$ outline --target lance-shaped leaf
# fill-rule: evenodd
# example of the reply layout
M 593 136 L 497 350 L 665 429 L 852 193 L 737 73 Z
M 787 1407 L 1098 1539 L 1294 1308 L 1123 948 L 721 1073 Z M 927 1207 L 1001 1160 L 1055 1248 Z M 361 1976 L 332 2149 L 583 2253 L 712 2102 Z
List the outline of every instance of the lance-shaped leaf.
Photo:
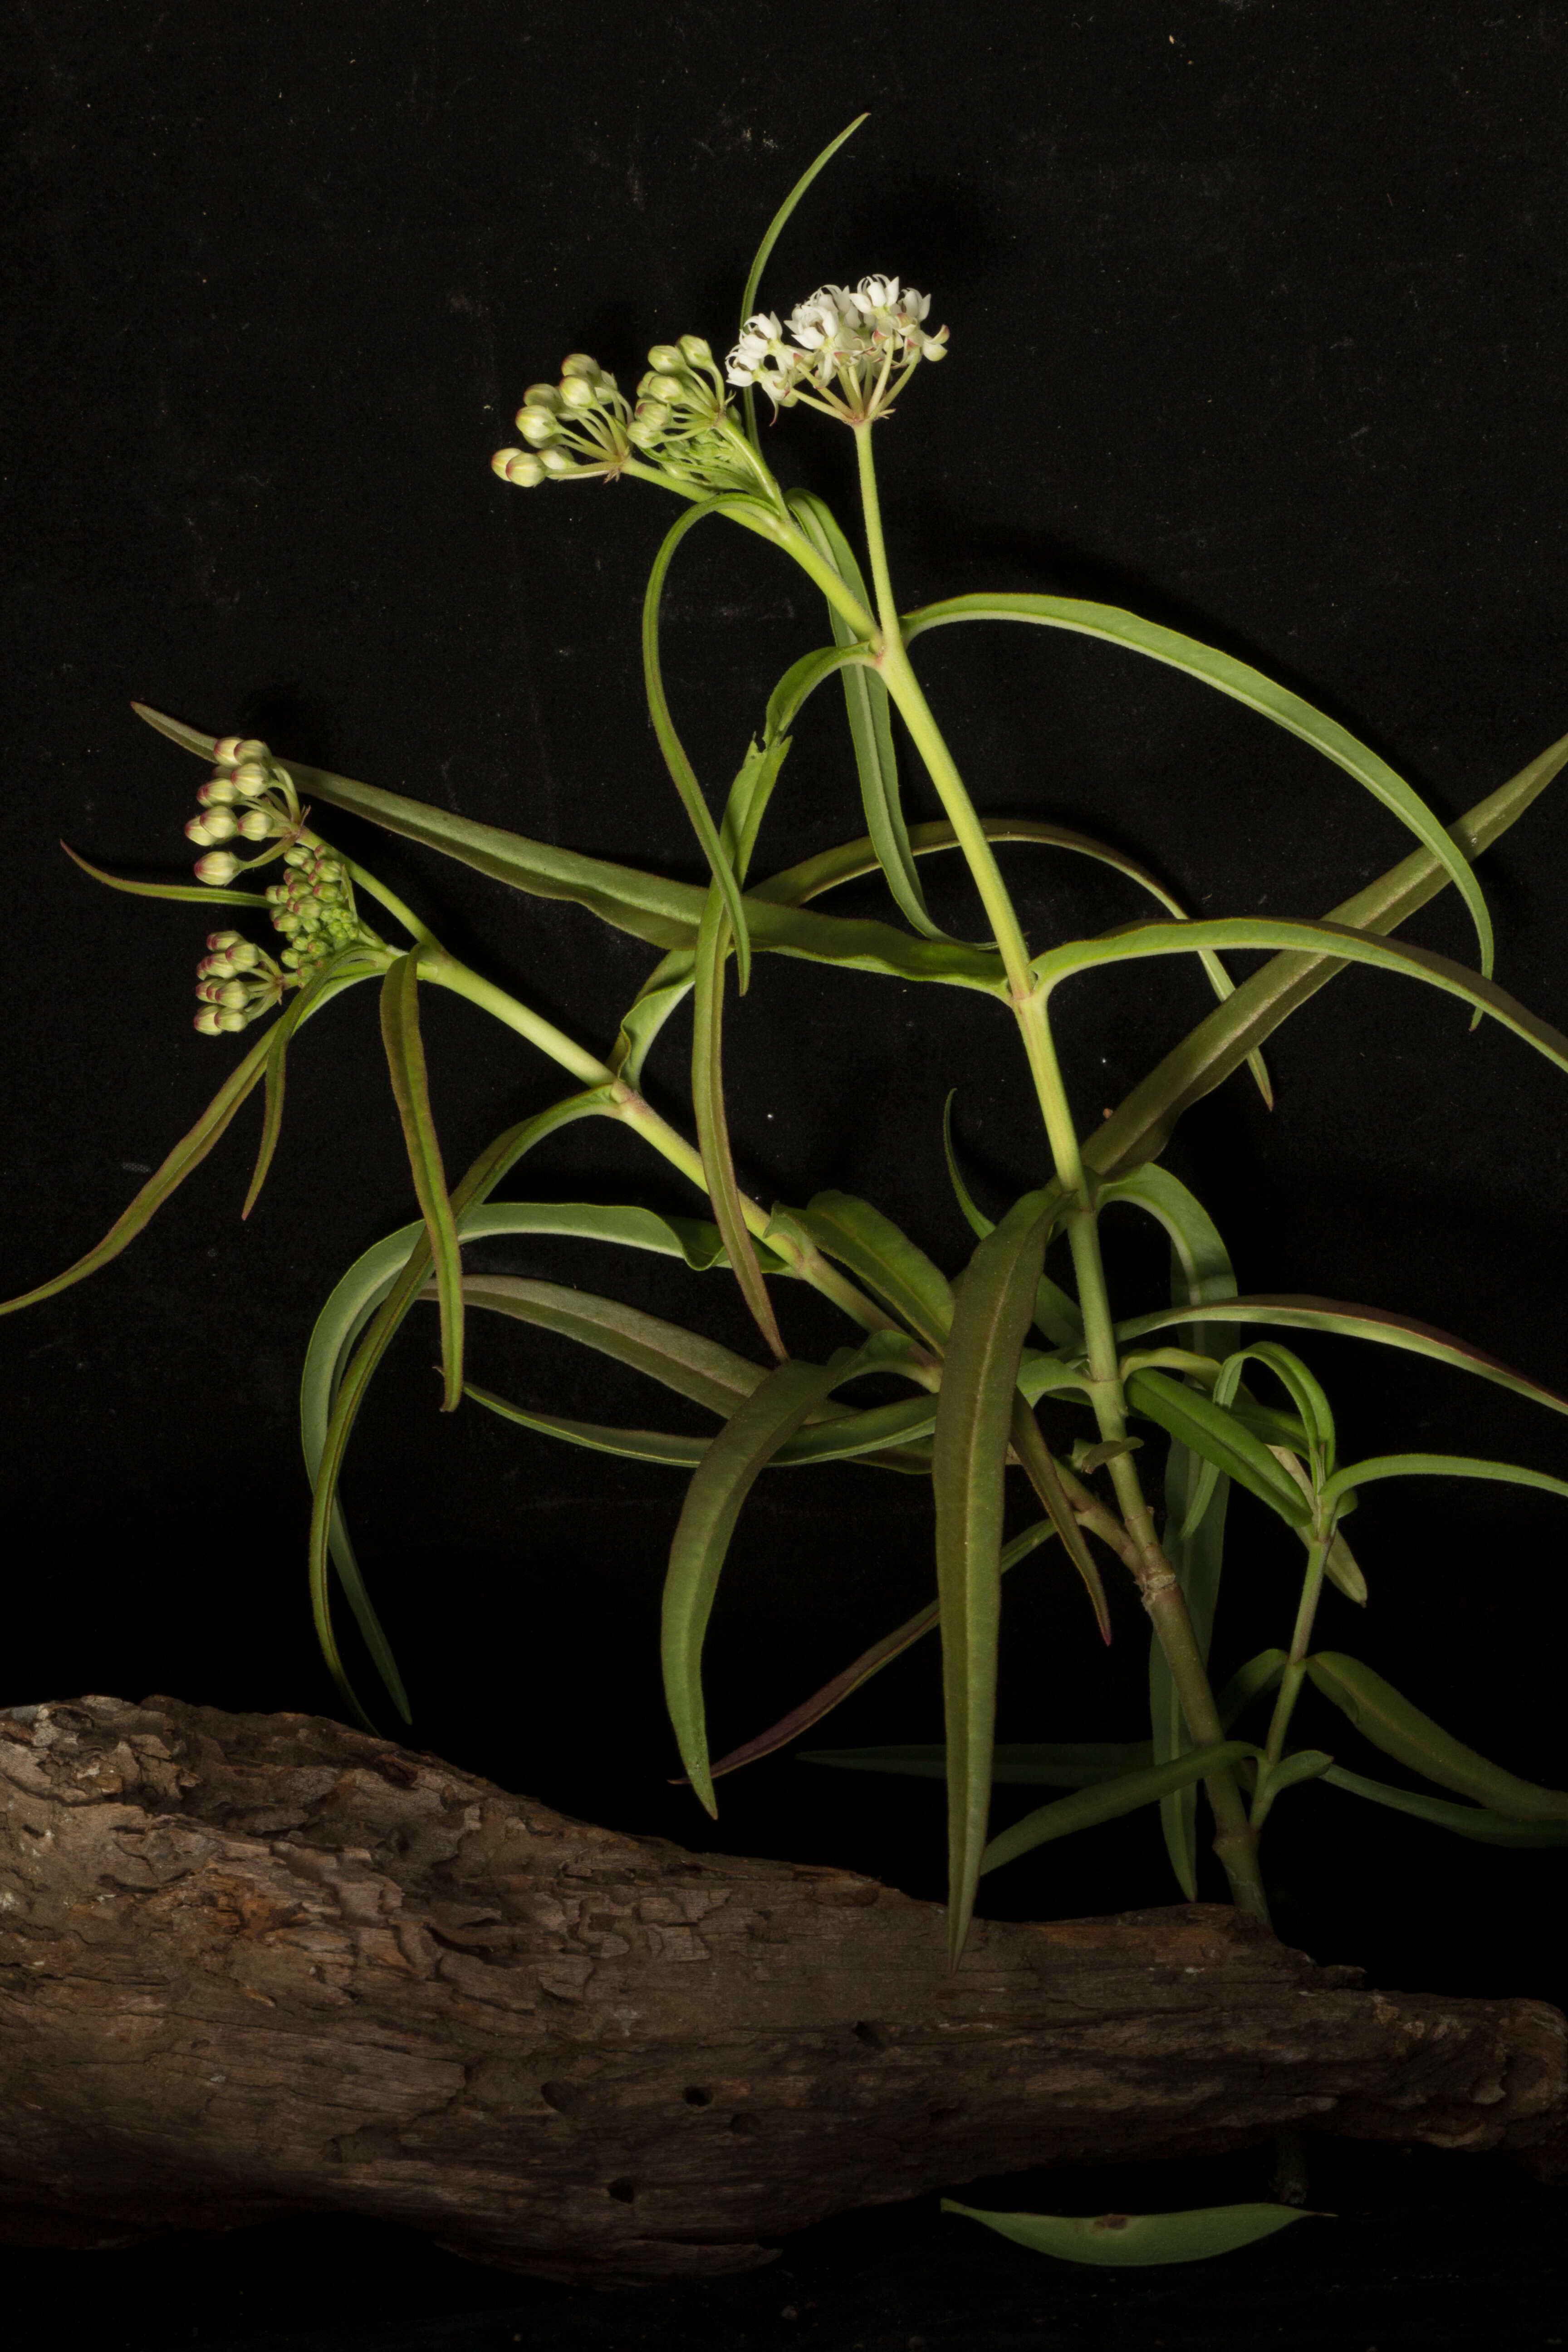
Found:
M 863 111 L 821 152 L 793 187 L 768 226 L 754 255 L 742 292 L 740 318 L 742 330 L 753 312 L 762 275 L 780 235 L 808 189 L 834 155 L 868 117 Z M 759 446 L 754 410 L 754 394 L 750 386 L 746 388 L 743 400 L 747 435 L 754 447 Z
M 953 1312 L 953 1291 L 937 1265 L 889 1219 L 865 1200 L 833 1190 L 815 1194 L 807 1209 L 792 1213 L 794 1222 L 804 1227 L 823 1251 L 834 1257 L 882 1298 L 921 1339 L 940 1355 L 946 1346 Z
M 1249 1705 L 1279 1685 L 1287 1660 L 1287 1653 L 1276 1646 L 1262 1651 L 1238 1669 L 1215 1696 L 1215 1709 L 1223 1728 L 1228 1730 Z
M 337 1496 L 342 1464 L 358 1412 L 384 1353 L 420 1291 L 432 1263 L 427 1230 L 417 1227 L 401 1269 L 378 1298 L 333 1294 L 313 1336 L 302 1387 L 302 1438 L 313 1494 L 309 1566 L 312 1615 L 325 1663 L 347 1705 L 365 1727 L 374 1729 L 344 1669 L 332 1625 L 328 1570 L 333 1564 L 377 1670 L 405 1721 L 410 1719 L 407 1699 L 392 1654 L 363 1583 Z M 479 1208 L 525 1152 L 557 1129 L 584 1117 L 616 1115 L 612 1091 L 602 1087 L 568 1097 L 502 1133 L 476 1160 L 451 1197 L 452 1213 L 461 1230 L 467 1212 Z M 359 1343 L 345 1364 L 341 1360 L 355 1339 Z M 326 1406 L 324 1428 L 317 1418 Z
M 1477 1842 L 1520 1849 L 1539 1849 L 1568 1843 L 1568 1822 L 1529 1822 L 1479 1805 L 1456 1803 L 1429 1797 L 1359 1775 L 1335 1765 L 1320 1776 L 1328 1783 L 1373 1802 L 1429 1822 Z
M 544 1281 L 503 1276 L 469 1275 L 463 1285 L 468 1303 L 552 1331 L 608 1356 L 726 1419 L 764 1381 L 765 1370 L 710 1338 L 615 1299 Z
M 1056 2258 L 1096 2266 L 1130 2267 L 1206 2260 L 1258 2242 L 1312 2215 L 1299 2208 L 1273 2203 L 1253 2203 L 1155 2214 L 1067 2217 L 973 2209 L 943 2198 L 941 2210 L 973 2219 L 1016 2243 Z
M 1568 1822 L 1568 1793 L 1530 1783 L 1489 1761 L 1454 1738 L 1371 1668 L 1343 1654 L 1323 1652 L 1307 1659 L 1307 1671 L 1316 1687 L 1348 1717 L 1370 1742 L 1430 1780 L 1478 1804 L 1522 1821 Z
M 1303 740 L 1358 782 L 1408 828 L 1436 860 L 1463 898 L 1476 929 L 1483 972 L 1490 973 L 1493 951 L 1492 934 L 1485 900 L 1472 870 L 1431 809 L 1380 757 L 1336 721 L 1256 670 L 1213 647 L 1111 606 L 1037 594 L 965 595 L 924 608 L 903 621 L 906 642 L 931 627 L 964 620 L 1002 619 L 1039 625 L 1100 638 L 1173 667 L 1235 699 Z
M 1358 1339 L 1423 1356 L 1477 1375 L 1557 1412 L 1568 1413 L 1568 1400 L 1468 1342 L 1415 1319 L 1356 1304 L 1306 1297 L 1251 1295 L 1226 1301 L 1223 1307 L 1154 1313 L 1119 1324 L 1116 1336 L 1123 1343 L 1182 1320 L 1198 1323 L 1223 1318 L 1227 1322 L 1311 1330 Z
M 993 1751 L 993 1785 L 1045 1785 L 1076 1790 L 1093 1787 L 1150 1766 L 1152 1758 L 1150 1742 L 1129 1743 L 997 1743 Z M 852 1749 L 803 1752 L 800 1761 L 837 1768 L 929 1779 L 946 1779 L 946 1749 L 941 1743 L 868 1746 Z
M 1125 1383 L 1129 1410 L 1155 1422 L 1191 1451 L 1209 1461 L 1267 1504 L 1294 1528 L 1309 1524 L 1311 1507 L 1271 1452 L 1236 1415 L 1197 1391 L 1154 1370 L 1140 1370 Z
M 731 927 L 737 959 L 740 992 L 745 993 L 750 981 L 751 942 L 739 882 L 671 717 L 663 684 L 659 651 L 659 614 L 665 578 L 676 551 L 689 530 L 709 514 L 727 512 L 738 502 L 722 496 L 700 501 L 678 518 L 661 545 L 649 575 L 643 613 L 643 650 L 646 694 L 655 733 L 669 772 L 707 859 Z
M 741 1291 L 763 1339 L 776 1360 L 783 1360 L 786 1352 L 744 1217 L 730 1141 L 722 1080 L 723 991 L 731 929 L 726 903 L 716 886 L 710 890 L 696 950 L 693 1021 L 692 1095 L 703 1174 L 718 1226 Z
M 874 1460 L 880 1454 L 931 1433 L 936 1409 L 929 1400 L 913 1399 L 855 1412 L 846 1412 L 823 1424 L 804 1429 L 773 1456 L 772 1466 L 781 1468 L 850 1459 Z M 583 1422 L 520 1406 L 468 1382 L 464 1392 L 498 1415 L 533 1431 L 589 1450 L 694 1470 L 706 1454 L 711 1439 Z M 486 1301 L 470 1294 L 469 1305 L 482 1305 Z
M 1411 1453 L 1373 1458 L 1348 1466 L 1328 1480 L 1324 1489 L 1325 1505 L 1341 1503 L 1364 1485 L 1394 1476 L 1447 1476 L 1512 1484 L 1568 1497 L 1568 1481 L 1506 1462 L 1446 1454 Z
M 1020 1393 L 1013 1401 L 1010 1428 L 1012 1446 L 1084 1585 L 1102 1641 L 1109 1644 L 1111 1635 L 1109 1608 L 1100 1570 L 1069 1501 L 1057 1465 L 1047 1445 L 1029 1401 Z
M 778 1750 L 822 1719 L 864 1683 L 939 1625 L 940 1605 L 933 1601 L 858 1656 L 847 1668 L 763 1733 L 728 1753 L 710 1767 L 714 1779 Z M 1056 1531 L 1043 1520 L 1026 1529 L 1004 1548 L 999 1565 L 1003 1575 L 1050 1538 Z
M 984 1850 L 980 1869 L 987 1874 L 1044 1843 L 1131 1812 L 1260 1752 L 1253 1743 L 1232 1740 L 1194 1749 L 1167 1762 L 1143 1767 L 1084 1789 L 1037 1810 L 991 1841 Z
M 888 692 L 880 677 L 862 652 L 848 656 L 840 672 L 869 841 L 897 906 L 918 932 L 933 939 L 944 936 L 929 914 L 902 808 Z M 790 493 L 789 507 L 801 529 L 868 611 L 875 608 L 851 548 L 825 503 L 808 492 Z M 847 618 L 829 604 L 828 614 L 837 648 L 858 648 L 858 643 Z
M 1086 1164 L 1099 1174 L 1115 1177 L 1158 1157 L 1184 1111 L 1215 1089 L 1296 1010 L 1346 967 L 1331 954 L 1279 952 L 1241 983 L 1231 999 L 1200 1022 L 1083 1141 Z M 1325 920 L 1382 935 L 1393 931 L 1447 887 L 1447 873 L 1433 854 L 1419 849 L 1331 911 Z M 1471 861 L 1505 834 L 1568 762 L 1567 734 L 1448 828 L 1450 840 Z
M 403 1130 L 416 1193 L 430 1242 L 440 1309 L 446 1412 L 456 1411 L 462 1394 L 463 1308 L 460 1246 L 430 1105 L 426 1061 L 420 1034 L 417 997 L 417 950 L 400 957 L 386 971 L 381 996 L 381 1025 L 390 1077 Z
M 63 841 L 59 845 L 78 868 L 102 885 L 129 895 L 207 906 L 269 908 L 264 894 L 192 884 L 158 884 L 134 881 L 110 874 L 88 861 Z
M 996 1684 L 1005 1472 L 1023 1341 L 1030 1321 L 1052 1210 L 1045 1194 L 1026 1194 L 976 1249 L 959 1289 L 940 1394 L 933 1457 L 938 1589 L 943 1655 L 944 1724 L 949 1762 L 948 1780 L 950 1966 L 957 1967 L 973 1913 L 988 1814 Z
M 270 1033 L 262 1035 L 231 1073 L 199 1118 L 153 1173 L 97 1246 L 58 1276 L 9 1300 L 0 1302 L 1 1316 L 43 1301 L 94 1274 L 124 1250 L 222 1137 L 243 1103 L 263 1078 L 272 1041 Z M 308 1008 L 305 1017 L 364 974 L 357 972 L 337 975 Z
M 710 1814 L 718 1814 L 709 1762 L 701 1672 L 701 1651 L 718 1583 L 742 1505 L 761 1472 L 836 1387 L 850 1377 L 858 1359 L 846 1349 L 824 1366 L 791 1360 L 774 1367 L 715 1437 L 691 1481 L 671 1548 L 661 1612 L 661 1652 L 667 1705 L 685 1769 L 695 1792 Z

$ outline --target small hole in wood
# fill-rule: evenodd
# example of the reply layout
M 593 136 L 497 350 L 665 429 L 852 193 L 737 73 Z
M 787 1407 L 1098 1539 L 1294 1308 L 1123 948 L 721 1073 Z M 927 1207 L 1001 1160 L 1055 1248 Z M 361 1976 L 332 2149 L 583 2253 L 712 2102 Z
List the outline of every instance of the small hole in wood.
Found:
M 855 2024 L 853 2031 L 857 2039 L 868 2047 L 879 2051 L 888 2049 L 891 2045 L 892 2036 L 885 2026 L 871 2021 L 861 2021 Z
M 612 2180 L 606 2184 L 607 2194 L 617 2200 L 631 2203 L 637 2195 L 637 2185 L 631 2179 L 623 2177 Z
M 759 2118 L 752 2114 L 742 2112 L 731 2116 L 729 2127 L 731 2132 L 741 2137 L 755 2137 L 762 2132 L 763 2126 Z
M 686 2088 L 682 2095 L 685 2103 L 693 2107 L 700 2108 L 709 2106 L 712 2102 L 712 2093 L 705 2088 L 696 2085 L 690 2085 Z
M 542 2083 L 540 2087 L 542 2098 L 548 2106 L 559 2113 L 569 2115 L 579 2111 L 585 2103 L 586 2095 L 579 2086 L 569 2082 L 552 2080 Z

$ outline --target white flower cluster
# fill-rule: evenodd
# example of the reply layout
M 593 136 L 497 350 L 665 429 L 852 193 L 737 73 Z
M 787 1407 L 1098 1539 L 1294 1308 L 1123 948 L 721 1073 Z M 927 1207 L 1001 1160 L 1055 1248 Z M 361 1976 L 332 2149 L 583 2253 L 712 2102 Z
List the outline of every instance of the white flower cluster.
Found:
M 208 953 L 198 967 L 196 1029 L 208 1036 L 239 1032 L 278 1003 L 285 988 L 300 984 L 328 956 L 362 935 L 350 877 L 343 860 L 305 831 L 304 815 L 291 777 L 259 740 L 228 737 L 215 744 L 215 772 L 196 792 L 201 813 L 185 825 L 186 835 L 207 851 L 194 868 L 200 882 L 223 888 L 253 868 L 280 856 L 287 871 L 283 881 L 267 889 L 274 928 L 289 940 L 279 962 L 235 931 L 214 932 L 207 940 Z M 243 860 L 223 845 L 237 840 L 268 845 L 258 856 Z
M 826 284 L 796 307 L 784 323 L 773 312 L 750 317 L 727 361 L 727 380 L 733 385 L 763 389 L 778 407 L 804 400 L 856 425 L 889 411 L 893 397 L 920 360 L 939 360 L 945 355 L 948 329 L 929 334 L 924 326 L 931 299 L 893 278 L 880 275 L 864 278 L 857 289 Z

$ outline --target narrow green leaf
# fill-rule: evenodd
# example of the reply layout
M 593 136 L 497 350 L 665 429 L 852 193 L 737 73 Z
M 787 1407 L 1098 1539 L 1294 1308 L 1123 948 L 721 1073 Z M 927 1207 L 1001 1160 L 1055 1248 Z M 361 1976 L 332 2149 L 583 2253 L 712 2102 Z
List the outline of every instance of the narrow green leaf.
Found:
M 426 1069 L 419 1026 L 417 993 L 417 950 L 401 957 L 387 969 L 381 995 L 381 1026 L 392 1087 L 403 1129 L 416 1193 L 430 1241 L 440 1308 L 446 1412 L 456 1411 L 462 1395 L 463 1307 L 460 1246 L 430 1107 Z
M 94 1274 L 126 1248 L 174 1192 L 215 1147 L 248 1096 L 264 1076 L 272 1037 L 264 1034 L 234 1069 L 188 1132 L 172 1150 L 97 1246 L 61 1273 L 19 1296 L 0 1303 L 0 1316 L 41 1302 Z M 341 976 L 309 1009 L 312 1012 L 361 974 Z
M 1216 1087 L 1296 1010 L 1347 967 L 1333 955 L 1289 951 L 1277 954 L 1239 985 L 1232 998 L 1200 1023 L 1133 1088 L 1111 1116 L 1084 1139 L 1084 1157 L 1091 1170 L 1111 1177 L 1159 1157 L 1183 1113 Z M 1331 911 L 1326 921 L 1381 935 L 1393 931 L 1447 887 L 1447 873 L 1436 857 L 1424 849 L 1414 853 Z M 1449 837 L 1462 855 L 1472 861 L 1505 834 L 1568 762 L 1567 734 L 1448 828 Z
M 269 903 L 263 894 L 213 887 L 199 884 L 174 885 L 137 882 L 112 875 L 85 859 L 62 840 L 59 845 L 79 869 L 102 885 L 129 895 L 208 906 L 241 906 L 268 908 Z
M 1304 1297 L 1252 1295 L 1226 1301 L 1221 1307 L 1156 1313 L 1125 1321 L 1116 1328 L 1121 1344 L 1182 1319 L 1197 1323 L 1217 1319 L 1311 1330 L 1359 1339 L 1420 1355 L 1473 1373 L 1560 1412 L 1568 1412 L 1568 1400 L 1468 1342 L 1413 1318 L 1356 1304 Z
M 993 1752 L 993 1780 L 994 1785 L 1046 1785 L 1077 1790 L 1097 1786 L 1151 1764 L 1151 1747 L 1148 1741 L 1137 1743 L 997 1744 Z M 835 1768 L 929 1779 L 946 1778 L 946 1748 L 941 1742 L 803 1752 L 799 1760 Z
M 1258 2242 L 1310 2215 L 1301 2209 L 1272 2203 L 1258 2203 L 1150 2215 L 1107 2214 L 1090 2219 L 975 2210 L 943 2198 L 941 2210 L 973 2219 L 1016 2243 L 1059 2259 L 1101 2266 L 1128 2267 L 1206 2260 Z
M 1268 1810 L 1279 1796 L 1290 1788 L 1322 1776 L 1332 1764 L 1332 1755 L 1319 1749 L 1302 1749 L 1285 1756 L 1271 1769 L 1266 1762 L 1259 1764 L 1257 1786 L 1254 1793 L 1252 1816 L 1255 1826 L 1260 1824 Z
M 846 648 L 842 682 L 869 841 L 896 904 L 917 931 L 932 939 L 944 936 L 930 917 L 903 814 L 887 689 L 843 614 L 829 604 L 828 615 L 837 648 Z M 826 503 L 806 491 L 789 494 L 790 511 L 809 539 L 869 612 L 875 606 L 852 550 Z
M 988 1814 L 996 1681 L 1005 1475 L 1018 1370 L 1052 1214 L 1045 1194 L 1026 1194 L 976 1249 L 959 1290 L 940 1394 L 933 1457 L 938 1589 L 943 1654 L 944 1719 L 948 1757 L 950 1966 L 957 1967 L 972 1918 Z
M 1110 1643 L 1111 1629 L 1108 1603 L 1098 1565 L 1070 1505 L 1057 1465 L 1047 1445 L 1029 1401 L 1021 1393 L 1014 1397 L 1010 1423 L 1011 1444 L 1086 1590 L 1102 1642 Z
M 1425 801 L 1378 756 L 1334 720 L 1256 670 L 1212 647 L 1111 606 L 1035 594 L 960 596 L 926 608 L 903 619 L 906 643 L 931 627 L 971 619 L 1003 619 L 1031 623 L 1095 636 L 1172 667 L 1251 709 L 1304 740 L 1349 774 L 1401 821 L 1439 864 L 1464 900 L 1477 932 L 1482 973 L 1489 974 L 1494 958 L 1491 927 L 1483 895 L 1468 863 Z
M 806 1210 L 793 1213 L 795 1222 L 805 1228 L 820 1247 L 874 1291 L 938 1355 L 946 1346 L 954 1310 L 951 1285 L 931 1260 L 878 1209 L 856 1196 L 826 1190 L 815 1195 Z
M 1140 1370 L 1125 1383 L 1129 1410 L 1155 1422 L 1191 1451 L 1214 1463 L 1227 1475 L 1247 1487 L 1294 1528 L 1307 1524 L 1311 1513 L 1304 1496 L 1270 1452 L 1233 1413 L 1197 1391 L 1152 1370 Z
M 1169 1762 L 1151 1765 L 1079 1790 L 1037 1810 L 989 1842 L 979 1866 L 986 1874 L 1047 1843 L 1133 1811 L 1259 1751 L 1248 1741 L 1227 1741 L 1193 1749 Z
M 723 496 L 704 499 L 686 510 L 670 528 L 656 557 L 645 597 L 642 642 L 647 698 L 655 732 L 668 768 L 709 864 L 731 926 L 737 960 L 740 992 L 744 994 L 749 985 L 751 952 L 750 934 L 740 887 L 698 780 L 675 728 L 663 686 L 658 642 L 660 609 L 664 583 L 673 555 L 689 530 L 710 514 L 726 512 L 738 502 Z
M 1449 1476 L 1510 1483 L 1568 1497 L 1568 1481 L 1504 1462 L 1445 1454 L 1408 1454 L 1373 1458 L 1348 1466 L 1328 1481 L 1324 1490 L 1325 1504 L 1335 1504 L 1365 1485 L 1394 1476 Z
M 1521 1821 L 1568 1822 L 1568 1793 L 1542 1787 L 1514 1776 L 1454 1738 L 1371 1668 L 1343 1654 L 1323 1652 L 1307 1659 L 1307 1671 L 1315 1685 L 1375 1746 L 1434 1782 L 1479 1804 Z
M 721 841 L 739 882 L 744 883 L 764 815 L 793 740 L 785 730 L 770 726 L 766 745 L 761 748 L 752 740 L 731 788 L 721 829 Z
M 1239 1388 L 1242 1370 L 1248 1362 L 1259 1363 L 1280 1381 L 1294 1403 L 1306 1437 L 1310 1469 L 1303 1469 L 1293 1456 L 1282 1461 L 1283 1449 L 1269 1447 L 1310 1500 L 1319 1490 L 1334 1465 L 1336 1437 L 1333 1414 L 1324 1390 L 1306 1364 L 1292 1350 L 1265 1340 L 1236 1350 L 1226 1358 L 1212 1393 L 1215 1403 L 1230 1408 Z
M 218 739 L 159 712 L 133 699 L 131 706 L 134 712 L 153 729 L 179 746 L 210 761 L 214 759 Z
M 952 1133 L 952 1108 L 958 1089 L 950 1089 L 944 1102 L 942 1124 L 943 1149 L 950 1181 L 961 1212 L 978 1239 L 984 1240 L 994 1229 L 994 1222 L 984 1216 L 973 1201 L 958 1166 Z
M 776 1751 L 822 1719 L 865 1682 L 939 1624 L 939 1604 L 932 1602 L 863 1653 L 837 1675 L 763 1733 L 732 1750 L 711 1767 L 713 1779 Z M 1004 1574 L 1050 1538 L 1055 1530 L 1044 1520 L 1028 1528 L 1004 1548 L 999 1570 Z
M 825 148 L 794 186 L 767 227 L 753 257 L 742 293 L 740 321 L 742 331 L 748 318 L 753 314 L 762 275 L 780 235 L 809 187 L 834 155 L 868 117 L 863 111 Z M 754 414 L 754 395 L 748 386 L 744 399 L 747 435 L 754 446 L 759 446 Z
M 328 1570 L 333 1565 L 381 1678 L 405 1720 L 410 1719 L 407 1699 L 393 1655 L 364 1586 L 337 1496 L 343 1461 L 360 1406 L 390 1342 L 419 1293 L 432 1264 L 427 1230 L 415 1227 L 402 1265 L 383 1294 L 354 1286 L 364 1258 L 334 1290 L 311 1338 L 301 1391 L 302 1440 L 313 1492 L 309 1567 L 312 1615 L 325 1662 L 348 1706 L 363 1725 L 374 1728 L 346 1675 L 332 1626 Z M 612 1089 L 599 1087 L 564 1099 L 502 1133 L 476 1160 L 451 1197 L 452 1213 L 459 1227 L 534 1144 L 583 1117 L 616 1115 Z
M 470 1381 L 465 1381 L 464 1395 L 498 1416 L 534 1432 L 587 1450 L 661 1465 L 696 1469 L 711 1441 L 708 1438 L 584 1422 L 525 1408 Z
M 850 1459 L 872 1459 L 880 1452 L 930 1433 L 935 1423 L 934 1402 L 914 1399 L 857 1412 L 849 1412 L 803 1430 L 773 1456 L 771 1466 L 780 1468 Z M 711 1439 L 582 1422 L 521 1407 L 469 1383 L 465 1392 L 499 1415 L 537 1432 L 592 1450 L 694 1470 L 707 1450 Z M 484 1300 L 470 1297 L 470 1305 L 482 1305 Z
M 716 1435 L 692 1478 L 671 1548 L 662 1604 L 661 1649 L 667 1705 L 687 1774 L 698 1797 L 710 1815 L 718 1813 L 709 1762 L 701 1673 L 702 1646 L 718 1582 L 742 1505 L 762 1470 L 837 1386 L 850 1376 L 857 1359 L 841 1350 L 826 1367 L 793 1360 L 776 1366 Z
M 766 1370 L 708 1337 L 616 1299 L 537 1279 L 480 1274 L 464 1277 L 467 1303 L 552 1332 L 608 1356 L 726 1419 L 762 1385 Z
M 730 940 L 730 922 L 724 900 L 716 885 L 710 891 L 698 942 L 694 971 L 692 1095 L 703 1174 L 718 1226 L 743 1298 L 774 1359 L 783 1361 L 786 1353 L 766 1285 L 748 1232 L 729 1138 L 722 1077 L 723 991 Z
M 1474 1804 L 1455 1804 L 1363 1777 L 1335 1765 L 1321 1775 L 1325 1782 L 1387 1808 L 1421 1819 L 1478 1842 L 1521 1849 L 1536 1849 L 1568 1844 L 1568 1822 L 1531 1822 Z

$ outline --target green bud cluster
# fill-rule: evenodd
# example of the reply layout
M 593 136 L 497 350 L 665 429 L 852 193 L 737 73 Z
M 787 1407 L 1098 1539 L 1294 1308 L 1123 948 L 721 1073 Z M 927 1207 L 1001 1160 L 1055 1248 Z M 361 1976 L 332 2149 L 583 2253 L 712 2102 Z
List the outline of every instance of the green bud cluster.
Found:
M 573 353 L 563 362 L 559 384 L 539 383 L 528 388 L 515 423 L 526 448 L 510 447 L 497 452 L 491 462 L 498 475 L 520 487 L 534 487 L 545 479 L 616 478 L 631 453 L 627 429 L 632 412 L 614 376 L 587 353 Z
M 709 491 L 733 488 L 755 492 L 761 485 L 755 462 L 731 418 L 724 381 L 705 339 L 688 333 L 676 344 L 656 344 L 648 353 L 649 367 L 637 387 L 637 404 L 627 436 L 635 447 L 681 486 Z
M 299 980 L 360 935 L 360 926 L 346 864 L 324 845 L 297 842 L 283 852 L 286 877 L 265 893 L 273 908 L 272 924 L 289 942 L 281 954 L 281 963 Z

